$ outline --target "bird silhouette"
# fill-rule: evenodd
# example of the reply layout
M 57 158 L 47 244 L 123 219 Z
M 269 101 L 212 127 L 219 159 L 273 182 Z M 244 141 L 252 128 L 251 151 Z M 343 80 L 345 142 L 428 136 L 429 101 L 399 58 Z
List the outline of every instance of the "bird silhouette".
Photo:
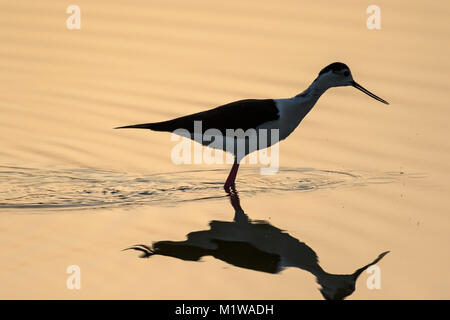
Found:
M 290 98 L 278 99 L 246 99 L 233 102 L 208 110 L 166 121 L 123 126 L 115 128 L 117 129 L 132 128 L 171 132 L 191 139 L 211 148 L 225 151 L 231 153 L 234 159 L 233 165 L 224 185 L 226 190 L 234 185 L 241 160 L 248 154 L 271 146 L 287 138 L 296 128 L 314 106 L 322 94 L 331 87 L 352 86 L 384 104 L 388 104 L 388 102 L 375 95 L 354 81 L 349 67 L 343 63 L 336 62 L 329 65 L 320 71 L 318 76 L 306 90 Z
M 326 272 L 319 264 L 318 256 L 312 248 L 305 243 L 300 241 L 289 234 L 265 221 L 252 221 L 241 207 L 239 197 L 235 188 L 230 188 L 228 195 L 235 211 L 233 221 L 218 221 L 214 220 L 209 223 L 210 230 L 195 231 L 188 234 L 186 241 L 158 241 L 150 245 L 140 244 L 129 247 L 123 250 L 136 250 L 141 252 L 140 258 L 148 258 L 154 255 L 168 256 L 188 261 L 198 261 L 205 256 L 211 256 L 235 266 L 252 270 L 274 274 L 280 272 L 286 268 L 296 268 L 304 270 L 314 275 L 320 287 L 320 291 L 325 299 L 343 299 L 353 293 L 355 289 L 356 282 L 361 273 L 371 266 L 379 262 L 389 251 L 384 252 L 371 262 L 349 274 L 334 274 Z

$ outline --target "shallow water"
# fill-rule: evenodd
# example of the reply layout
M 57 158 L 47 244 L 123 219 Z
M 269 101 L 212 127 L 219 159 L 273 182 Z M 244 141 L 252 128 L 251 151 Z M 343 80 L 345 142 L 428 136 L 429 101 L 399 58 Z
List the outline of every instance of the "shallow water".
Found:
M 143 205 L 175 205 L 179 203 L 189 201 L 212 200 L 225 197 L 221 180 L 228 175 L 228 170 L 199 170 L 142 175 L 133 175 L 121 172 L 87 169 L 46 170 L 33 168 L 10 167 L 2 166 L 0 170 L 0 179 L 4 182 L 0 184 L 0 209 L 87 209 Z M 258 194 L 266 192 L 275 193 L 290 191 L 300 192 L 343 187 L 354 187 L 372 184 L 391 183 L 397 181 L 399 176 L 404 176 L 403 172 L 391 172 L 376 175 L 362 172 L 347 172 L 307 169 L 291 169 L 283 168 L 277 174 L 268 176 L 261 176 L 258 169 L 243 168 L 239 174 L 239 178 L 245 181 L 246 185 L 240 188 L 240 193 Z M 422 176 L 417 174 L 408 176 L 415 178 Z
M 450 182 L 449 102 L 450 61 L 450 30 L 447 21 L 449 1 L 380 2 L 383 29 L 374 31 L 366 29 L 367 4 L 355 0 L 333 1 L 248 1 L 242 2 L 158 0 L 108 1 L 78 0 L 82 13 L 81 31 L 66 29 L 66 4 L 55 0 L 30 1 L 20 0 L 12 2 L 0 1 L 0 186 L 1 298 L 139 298 L 324 299 L 317 284 L 318 266 L 330 274 L 347 275 L 375 260 L 382 252 L 391 251 L 375 264 L 381 269 L 381 289 L 370 290 L 366 283 L 370 274 L 362 272 L 349 299 L 388 299 L 449 298 L 450 236 L 449 198 Z M 120 250 L 139 243 L 151 247 L 159 241 L 184 242 L 191 233 L 211 230 L 211 221 L 233 226 L 236 208 L 222 187 L 230 165 L 175 165 L 170 158 L 174 143 L 166 133 L 112 130 L 117 126 L 162 120 L 197 112 L 238 99 L 291 97 L 306 89 L 324 66 L 337 60 L 348 64 L 356 81 L 391 103 L 388 107 L 349 87 L 328 90 L 290 138 L 280 143 L 280 171 L 274 175 L 260 175 L 258 166 L 241 166 L 237 182 L 242 210 L 249 217 L 248 238 L 241 234 L 206 238 L 222 245 L 194 262 L 160 255 L 138 260 L 138 252 Z M 314 252 L 319 262 L 304 254 L 298 263 L 279 272 L 259 272 L 239 259 L 249 254 L 257 261 L 296 259 L 290 250 L 281 252 L 250 231 L 262 226 L 274 231 L 268 235 L 298 243 L 304 252 Z M 82 271 L 82 290 L 69 290 L 66 285 L 69 265 L 79 265 Z M 313 261 L 313 269 L 305 267 L 305 261 Z

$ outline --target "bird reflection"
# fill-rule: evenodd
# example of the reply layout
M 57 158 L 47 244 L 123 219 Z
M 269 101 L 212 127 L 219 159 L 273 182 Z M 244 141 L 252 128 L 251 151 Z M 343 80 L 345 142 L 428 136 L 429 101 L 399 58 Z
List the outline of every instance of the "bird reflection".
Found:
M 361 273 L 381 260 L 389 251 L 381 253 L 376 259 L 352 273 L 345 275 L 326 273 L 319 264 L 317 253 L 307 245 L 280 229 L 265 221 L 251 220 L 241 207 L 237 191 L 232 187 L 227 192 L 235 212 L 233 221 L 211 221 L 209 230 L 196 231 L 188 234 L 186 241 L 159 241 L 150 246 L 141 244 L 130 247 L 124 250 L 132 250 L 142 251 L 141 258 L 147 258 L 153 255 L 161 255 L 173 257 L 189 261 L 198 261 L 204 256 L 211 256 L 238 267 L 275 274 L 288 267 L 295 267 L 309 272 L 315 276 L 317 281 L 320 286 L 319 290 L 325 299 L 343 299 L 354 292 L 356 282 Z

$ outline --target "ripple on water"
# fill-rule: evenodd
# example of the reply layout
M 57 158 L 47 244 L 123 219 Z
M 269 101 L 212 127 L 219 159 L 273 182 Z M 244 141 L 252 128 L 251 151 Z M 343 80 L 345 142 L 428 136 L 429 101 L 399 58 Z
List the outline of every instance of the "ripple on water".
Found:
M 195 201 L 220 198 L 225 196 L 222 188 L 222 184 L 228 173 L 227 169 L 208 170 L 199 170 L 143 175 L 92 169 L 74 169 L 54 170 L 5 166 L 0 166 L 0 209 L 69 209 L 100 208 L 114 206 L 137 205 L 175 205 L 180 202 Z M 404 173 L 400 172 L 392 172 L 377 174 L 372 174 L 365 172 L 350 172 L 310 169 L 282 168 L 277 174 L 261 176 L 257 168 L 242 168 L 238 178 L 239 192 L 253 194 L 263 192 L 277 192 L 294 191 L 303 192 L 323 189 L 343 187 L 362 186 L 370 184 L 395 182 Z

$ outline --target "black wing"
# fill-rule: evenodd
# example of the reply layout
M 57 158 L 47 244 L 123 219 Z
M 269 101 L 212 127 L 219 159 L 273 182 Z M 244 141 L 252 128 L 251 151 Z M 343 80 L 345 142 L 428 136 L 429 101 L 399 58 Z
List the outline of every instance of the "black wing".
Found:
M 279 119 L 279 111 L 273 99 L 247 99 L 226 104 L 213 109 L 181 117 L 171 120 L 160 122 L 126 126 L 118 128 L 135 128 L 150 129 L 156 131 L 163 131 L 172 132 L 177 129 L 185 129 L 192 133 L 194 132 L 194 121 L 202 121 L 202 131 L 210 129 L 219 129 L 224 135 L 226 129 L 243 129 L 244 131 L 251 128 L 255 128 L 263 123 Z

